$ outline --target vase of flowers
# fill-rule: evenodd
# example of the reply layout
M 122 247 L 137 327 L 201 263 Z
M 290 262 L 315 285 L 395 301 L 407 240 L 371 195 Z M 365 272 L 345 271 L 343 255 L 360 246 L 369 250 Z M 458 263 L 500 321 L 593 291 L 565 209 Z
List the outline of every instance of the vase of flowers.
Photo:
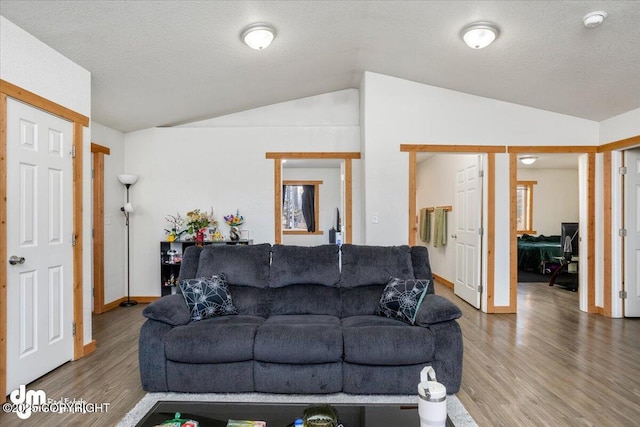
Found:
M 187 212 L 186 217 L 187 232 L 191 234 L 196 242 L 197 246 L 202 246 L 204 239 L 204 234 L 207 227 L 216 221 L 213 218 L 213 211 L 210 215 L 205 212 L 201 212 L 199 208 L 191 211 Z
M 167 241 L 171 242 L 180 240 L 180 237 L 188 231 L 184 227 L 184 217 L 183 219 L 179 213 L 174 216 L 170 215 L 164 218 L 169 224 L 169 228 L 164 230 L 167 234 Z
M 237 210 L 236 215 L 232 214 L 224 216 L 224 220 L 230 227 L 230 233 L 229 238 L 233 241 L 237 241 L 240 239 L 240 235 L 239 226 L 243 224 L 244 220 L 243 216 L 239 215 L 239 210 Z

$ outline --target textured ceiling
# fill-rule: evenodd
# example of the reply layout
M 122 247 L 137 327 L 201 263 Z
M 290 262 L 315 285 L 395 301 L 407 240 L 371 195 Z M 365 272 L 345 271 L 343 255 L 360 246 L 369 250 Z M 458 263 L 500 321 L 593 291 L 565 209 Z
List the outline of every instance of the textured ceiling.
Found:
M 359 86 L 363 71 L 371 71 L 418 82 L 598 121 L 640 107 L 640 1 L 219 1 L 0 1 L 0 14 L 92 73 L 92 120 L 124 132 L 158 126 L 172 125 L 213 117 L 293 99 Z M 486 49 L 471 50 L 462 43 L 459 33 L 464 26 L 478 20 L 493 21 L 502 31 L 497 41 Z M 260 21 L 270 22 L 278 32 L 275 42 L 266 51 L 255 51 L 240 43 L 239 34 L 246 25 Z M 581 21 L 586 12 L 603 9 L 610 15 L 601 27 L 586 30 Z

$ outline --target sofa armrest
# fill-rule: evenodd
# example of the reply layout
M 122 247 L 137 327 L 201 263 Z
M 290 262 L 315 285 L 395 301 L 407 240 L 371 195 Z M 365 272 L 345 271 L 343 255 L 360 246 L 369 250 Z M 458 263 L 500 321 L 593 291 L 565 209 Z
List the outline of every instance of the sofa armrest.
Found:
M 441 296 L 433 294 L 426 294 L 423 300 L 416 315 L 415 324 L 421 326 L 425 326 L 457 319 L 461 317 L 462 313 L 458 307 L 452 302 Z
M 147 306 L 143 311 L 143 316 L 149 319 L 154 320 L 173 326 L 186 325 L 190 320 L 190 313 L 182 294 L 175 294 L 162 297 Z

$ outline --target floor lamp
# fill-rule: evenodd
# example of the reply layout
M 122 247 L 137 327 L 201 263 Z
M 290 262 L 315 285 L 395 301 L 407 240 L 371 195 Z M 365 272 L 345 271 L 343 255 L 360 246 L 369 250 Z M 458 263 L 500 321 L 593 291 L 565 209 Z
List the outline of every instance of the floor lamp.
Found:
M 125 223 L 127 231 L 127 282 L 127 300 L 120 303 L 120 307 L 128 307 L 136 305 L 137 301 L 130 299 L 130 230 L 129 217 L 131 212 L 133 212 L 133 207 L 129 200 L 129 190 L 130 186 L 136 183 L 138 179 L 137 175 L 128 174 L 118 175 L 118 179 L 126 188 L 126 204 L 121 209 L 125 217 Z

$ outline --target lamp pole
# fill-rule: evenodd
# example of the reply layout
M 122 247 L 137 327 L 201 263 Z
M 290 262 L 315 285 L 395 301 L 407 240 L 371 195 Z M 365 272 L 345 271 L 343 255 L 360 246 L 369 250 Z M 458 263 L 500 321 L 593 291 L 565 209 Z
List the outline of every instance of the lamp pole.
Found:
M 120 303 L 120 307 L 130 307 L 138 304 L 136 300 L 131 300 L 130 295 L 130 232 L 129 215 L 132 210 L 131 206 L 129 202 L 129 189 L 132 183 L 125 183 L 126 189 L 126 199 L 127 203 L 121 209 L 125 217 L 125 223 L 127 231 L 127 300 Z

